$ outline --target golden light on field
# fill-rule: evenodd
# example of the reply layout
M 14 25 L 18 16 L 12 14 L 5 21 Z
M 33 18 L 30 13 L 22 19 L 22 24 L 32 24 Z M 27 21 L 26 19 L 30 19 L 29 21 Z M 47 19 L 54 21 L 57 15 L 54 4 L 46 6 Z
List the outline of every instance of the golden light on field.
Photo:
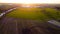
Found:
M 21 4 L 21 8 L 22 7 L 32 8 L 32 7 L 37 5 L 34 4 Z
M 53 3 L 58 4 L 59 3 L 60 5 L 60 0 L 0 0 L 0 3 L 17 3 L 28 4 L 39 3 Z

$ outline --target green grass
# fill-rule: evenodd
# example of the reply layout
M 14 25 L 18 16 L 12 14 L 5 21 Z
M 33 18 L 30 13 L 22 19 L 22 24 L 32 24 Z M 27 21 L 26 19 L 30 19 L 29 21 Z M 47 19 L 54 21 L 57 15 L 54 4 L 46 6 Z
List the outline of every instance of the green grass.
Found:
M 9 17 L 18 18 L 31 19 L 40 20 L 45 21 L 55 18 L 53 19 L 57 19 L 56 20 L 60 19 L 60 11 L 58 15 L 57 13 L 58 11 L 54 9 L 50 8 L 46 8 L 44 9 L 46 11 L 43 11 L 43 9 L 40 8 L 19 8 L 17 9 L 12 11 L 8 14 L 5 16 Z M 53 18 L 52 18 L 52 17 L 53 17 Z
M 54 19 L 59 20 L 60 18 L 60 11 L 50 8 L 47 8 L 45 9 L 47 13 L 46 13 L 48 16 L 53 18 Z

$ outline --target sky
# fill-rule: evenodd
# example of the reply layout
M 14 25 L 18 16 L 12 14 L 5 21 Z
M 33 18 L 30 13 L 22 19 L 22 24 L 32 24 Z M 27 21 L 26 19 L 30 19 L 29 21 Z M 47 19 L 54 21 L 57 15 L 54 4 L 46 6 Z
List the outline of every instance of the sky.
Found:
M 0 0 L 0 3 L 23 3 L 27 4 L 32 3 L 45 3 L 56 4 L 60 4 L 60 0 Z

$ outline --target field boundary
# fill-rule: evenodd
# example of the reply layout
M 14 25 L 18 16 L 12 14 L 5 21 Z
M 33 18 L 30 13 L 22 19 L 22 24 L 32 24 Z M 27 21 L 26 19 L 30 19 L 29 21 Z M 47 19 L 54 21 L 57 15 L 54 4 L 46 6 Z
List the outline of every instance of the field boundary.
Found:
M 0 18 L 6 14 L 12 11 L 13 10 L 17 9 L 19 7 L 15 7 L 15 8 L 10 9 L 0 14 Z

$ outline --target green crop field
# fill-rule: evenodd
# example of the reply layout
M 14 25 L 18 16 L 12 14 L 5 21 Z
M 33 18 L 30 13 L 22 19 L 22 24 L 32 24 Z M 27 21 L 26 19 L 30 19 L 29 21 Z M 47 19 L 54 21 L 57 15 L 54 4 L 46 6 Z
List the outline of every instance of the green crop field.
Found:
M 10 17 L 17 18 L 29 19 L 38 20 L 45 21 L 53 19 L 58 20 L 60 19 L 60 11 L 56 10 L 57 9 L 47 8 L 19 8 L 15 10 L 14 10 L 7 14 L 6 13 L 6 17 Z

